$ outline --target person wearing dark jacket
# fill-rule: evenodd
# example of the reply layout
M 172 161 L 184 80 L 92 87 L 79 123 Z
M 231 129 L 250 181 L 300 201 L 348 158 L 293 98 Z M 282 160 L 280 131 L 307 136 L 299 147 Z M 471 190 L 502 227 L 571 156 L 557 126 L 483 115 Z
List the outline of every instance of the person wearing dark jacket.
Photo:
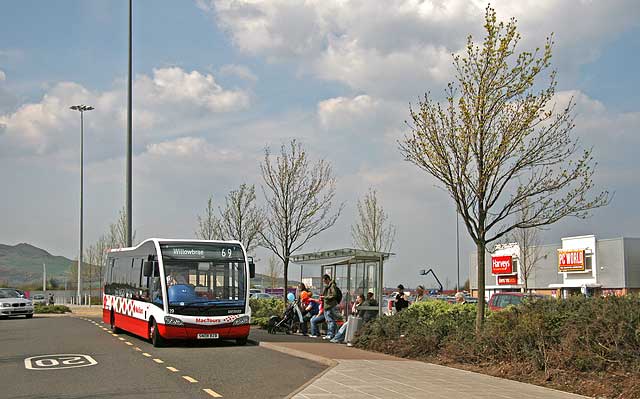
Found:
M 336 333 L 336 328 L 337 324 L 336 321 L 338 314 L 337 288 L 335 283 L 328 274 L 323 275 L 323 281 L 325 285 L 323 293 L 323 301 L 324 317 L 327 323 L 327 335 L 322 339 L 332 339 Z
M 395 306 L 396 312 L 399 312 L 408 307 L 409 305 L 408 301 L 405 298 L 404 287 L 401 283 L 397 286 L 398 292 L 395 298 Z

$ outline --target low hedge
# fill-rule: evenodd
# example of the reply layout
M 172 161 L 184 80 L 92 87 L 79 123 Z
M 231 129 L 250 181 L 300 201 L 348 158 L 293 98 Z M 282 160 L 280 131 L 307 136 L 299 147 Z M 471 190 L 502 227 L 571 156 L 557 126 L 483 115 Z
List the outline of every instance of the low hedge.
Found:
M 64 305 L 50 305 L 34 304 L 34 313 L 41 314 L 47 313 L 52 314 L 56 314 L 71 313 L 71 309 Z
M 481 333 L 475 334 L 475 304 L 457 305 L 435 300 L 415 304 L 393 316 L 386 316 L 367 323 L 358 338 L 356 345 L 362 348 L 380 351 L 404 357 L 439 357 L 462 363 L 476 364 L 489 363 L 509 363 L 547 372 L 551 369 L 581 372 L 611 372 L 640 373 L 640 296 L 630 295 L 622 297 L 602 297 L 588 298 L 577 296 L 565 300 L 553 299 L 530 301 L 519 306 L 488 314 Z
M 249 302 L 250 307 L 252 311 L 252 324 L 258 325 L 262 328 L 265 328 L 270 317 L 275 315 L 280 316 L 284 313 L 284 302 L 282 298 L 267 298 L 255 299 L 251 298 Z

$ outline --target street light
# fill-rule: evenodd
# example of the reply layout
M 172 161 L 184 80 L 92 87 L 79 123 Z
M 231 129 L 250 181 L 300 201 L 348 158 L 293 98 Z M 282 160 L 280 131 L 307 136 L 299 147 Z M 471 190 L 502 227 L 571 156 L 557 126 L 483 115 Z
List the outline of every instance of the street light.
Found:
M 79 235 L 79 246 L 78 277 L 77 296 L 78 304 L 81 304 L 81 268 L 83 256 L 83 113 L 94 109 L 93 107 L 81 104 L 80 105 L 71 106 L 70 109 L 80 112 L 81 118 L 80 152 L 80 212 Z

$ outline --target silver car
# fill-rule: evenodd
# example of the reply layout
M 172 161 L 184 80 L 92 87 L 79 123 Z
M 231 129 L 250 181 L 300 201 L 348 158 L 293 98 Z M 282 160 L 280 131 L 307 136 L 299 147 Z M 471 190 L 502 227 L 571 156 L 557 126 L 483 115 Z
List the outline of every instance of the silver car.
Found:
M 5 318 L 11 316 L 16 316 L 23 315 L 27 318 L 33 318 L 33 305 L 31 300 L 23 298 L 21 296 L 15 289 L 7 288 L 0 288 L 0 317 Z

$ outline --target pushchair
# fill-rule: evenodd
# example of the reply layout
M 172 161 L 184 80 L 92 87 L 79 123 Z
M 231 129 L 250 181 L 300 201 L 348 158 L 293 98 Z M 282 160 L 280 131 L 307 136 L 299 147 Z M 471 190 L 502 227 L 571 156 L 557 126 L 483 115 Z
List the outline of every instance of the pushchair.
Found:
M 267 332 L 271 334 L 276 334 L 279 332 L 283 332 L 286 334 L 291 334 L 294 330 L 294 328 L 299 322 L 298 316 L 295 310 L 295 307 L 299 306 L 299 300 L 297 299 L 294 301 L 289 303 L 286 308 L 281 317 L 275 315 L 270 317 L 267 326 Z

